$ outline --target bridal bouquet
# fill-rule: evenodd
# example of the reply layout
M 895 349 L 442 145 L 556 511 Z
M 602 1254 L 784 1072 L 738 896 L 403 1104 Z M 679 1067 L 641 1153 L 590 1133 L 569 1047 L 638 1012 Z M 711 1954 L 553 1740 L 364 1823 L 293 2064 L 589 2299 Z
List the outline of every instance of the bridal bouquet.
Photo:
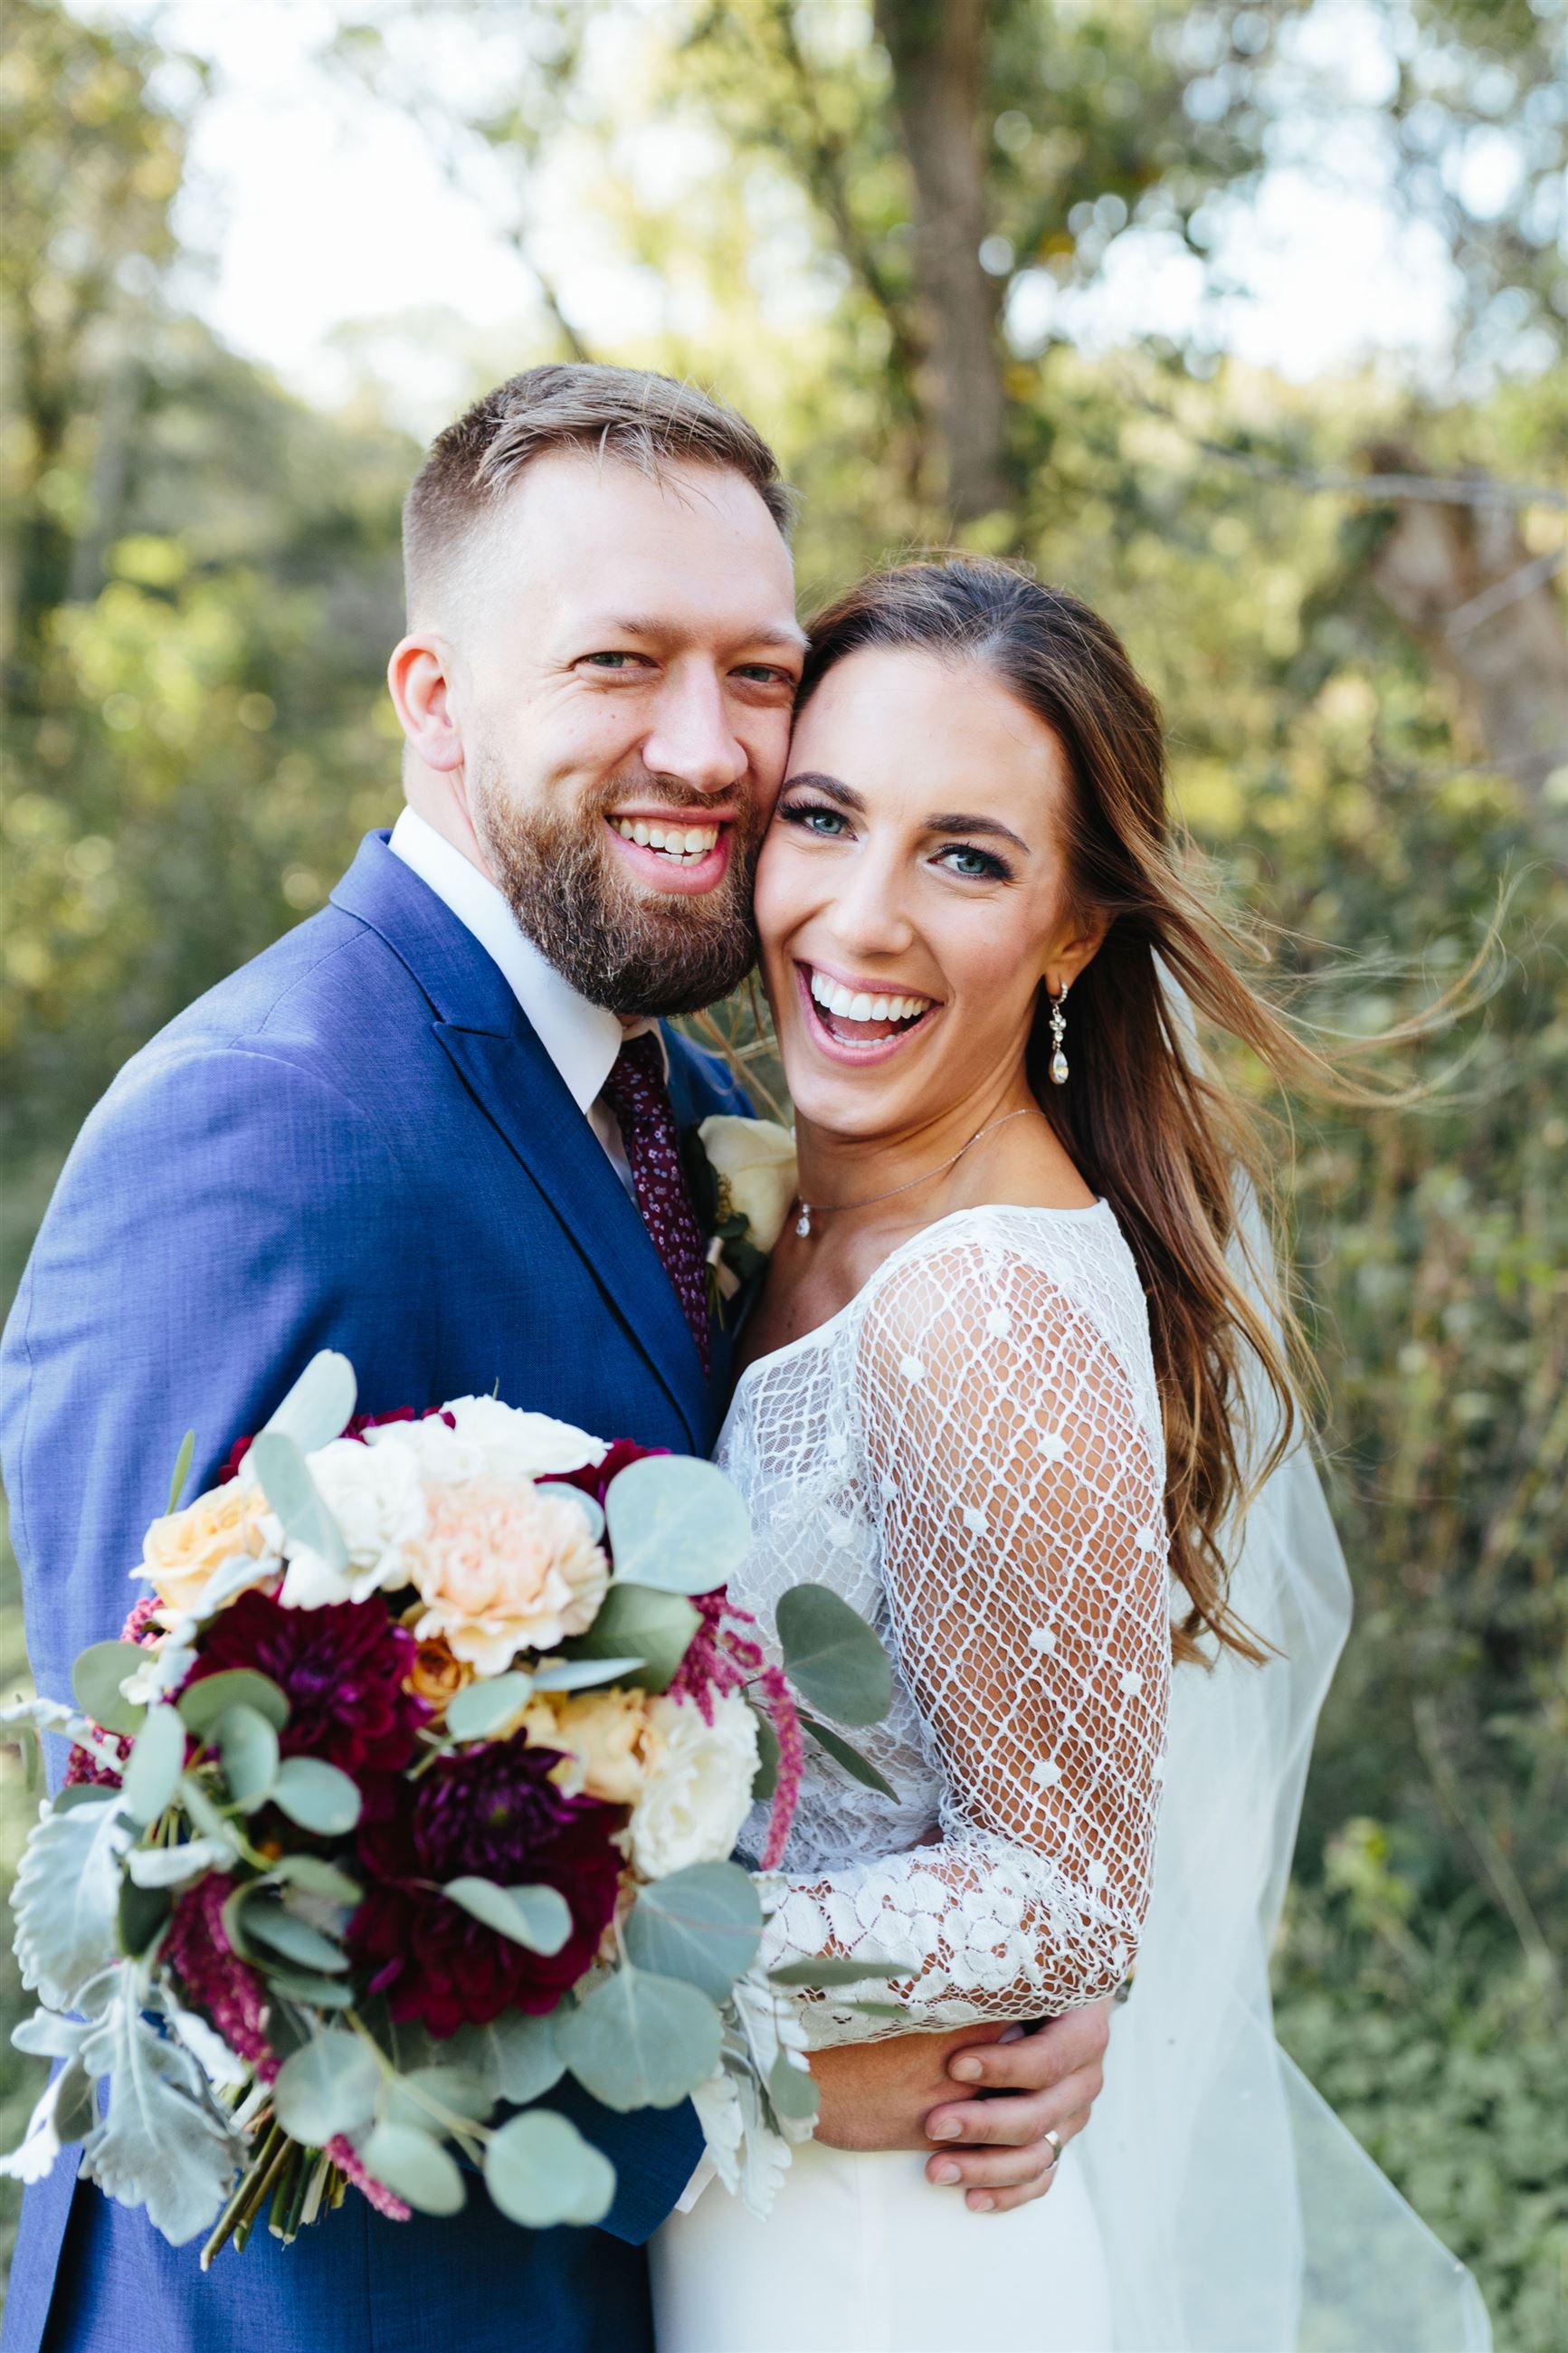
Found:
M 772 1798 L 763 1873 L 782 1854 L 807 1736 L 871 1773 L 796 1697 L 845 1723 L 873 1722 L 889 1699 L 889 1663 L 870 1629 L 824 1587 L 796 1587 L 777 1610 L 784 1668 L 767 1666 L 752 1624 L 723 1593 L 749 1540 L 743 1504 L 713 1465 L 601 1440 L 488 1397 L 358 1422 L 352 1367 L 319 1355 L 260 1435 L 236 1447 L 222 1484 L 179 1509 L 194 1441 L 187 1438 L 166 1514 L 149 1529 L 126 1638 L 83 1651 L 73 1671 L 76 1706 L 41 1699 L 4 1712 L 7 1724 L 63 1733 L 74 1743 L 66 1787 L 39 1810 L 13 1892 L 21 1977 L 42 2004 L 13 2034 L 19 2049 L 60 2062 L 5 2171 L 30 2181 L 78 2140 L 86 2174 L 179 2244 L 205 2233 L 203 2267 L 231 2235 L 241 2245 L 262 2214 L 285 2242 L 353 2187 L 388 2216 L 457 2211 L 477 2171 L 500 2211 L 531 2228 L 600 2221 L 616 2190 L 610 2161 L 542 2098 L 567 2073 L 615 2110 L 668 2107 L 695 2094 L 723 2178 L 761 2208 L 791 2141 L 809 2137 L 816 2104 L 787 1989 L 844 1976 L 831 1961 L 767 1975 L 759 1963 L 767 1884 L 728 1858 L 754 1799 Z

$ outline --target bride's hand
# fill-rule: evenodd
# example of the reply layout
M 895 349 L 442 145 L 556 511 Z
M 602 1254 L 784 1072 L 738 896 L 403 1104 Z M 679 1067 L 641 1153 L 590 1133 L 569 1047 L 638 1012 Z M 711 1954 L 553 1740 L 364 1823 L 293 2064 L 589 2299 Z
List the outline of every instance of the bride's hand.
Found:
M 1109 2004 L 1066 2014 L 1029 2037 L 1002 2023 L 891 2038 L 872 2043 L 835 2047 L 812 2055 L 821 2102 L 816 2137 L 837 2147 L 863 2150 L 940 2148 L 925 2168 L 933 2184 L 962 2188 L 973 2211 L 1005 2211 L 1043 2195 L 1049 2187 L 1055 2152 L 1044 2135 L 1054 2130 L 1063 2145 L 1081 2128 L 1101 2084 L 1101 2065 L 1109 2031 Z M 954 2084 L 971 2080 L 978 2090 L 1009 2093 L 1007 2098 L 953 2097 Z

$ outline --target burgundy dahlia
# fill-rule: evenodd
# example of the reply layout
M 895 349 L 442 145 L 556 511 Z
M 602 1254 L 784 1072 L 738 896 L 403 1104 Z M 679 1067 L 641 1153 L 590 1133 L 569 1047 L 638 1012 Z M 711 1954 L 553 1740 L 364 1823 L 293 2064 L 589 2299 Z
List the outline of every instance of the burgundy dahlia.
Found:
M 308 1609 L 287 1609 L 260 1589 L 244 1593 L 216 1615 L 205 1631 L 191 1682 L 225 1670 L 251 1667 L 276 1681 L 289 1700 L 289 1715 L 279 1740 L 283 1754 L 319 1757 L 357 1778 L 368 1771 L 402 1771 L 414 1757 L 416 1732 L 429 1713 L 426 1703 L 404 1687 L 417 1650 L 413 1633 L 390 1620 L 381 1597 Z
M 622 1859 L 611 1837 L 626 1820 L 624 1809 L 562 1792 L 548 1778 L 558 1753 L 529 1746 L 521 1734 L 445 1757 L 415 1785 L 396 1788 L 396 1804 L 362 1825 L 358 1851 L 370 1889 L 349 1926 L 355 1965 L 370 1973 L 373 1990 L 385 1992 L 395 2020 L 419 2019 L 437 2035 L 449 2035 L 465 2022 L 486 2023 L 510 2007 L 542 2014 L 588 1968 L 614 1910 Z M 492 1930 L 439 1893 L 443 1883 L 471 1873 L 504 1885 L 546 1884 L 561 1892 L 572 1914 L 573 1931 L 560 1953 L 541 1956 Z

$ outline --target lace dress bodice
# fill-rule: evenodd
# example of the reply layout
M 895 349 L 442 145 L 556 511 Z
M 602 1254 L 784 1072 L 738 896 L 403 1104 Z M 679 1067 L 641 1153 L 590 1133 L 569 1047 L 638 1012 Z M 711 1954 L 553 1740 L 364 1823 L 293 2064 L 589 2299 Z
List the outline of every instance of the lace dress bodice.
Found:
M 875 1626 L 893 1661 L 894 1701 L 884 1721 L 853 1737 L 898 1793 L 874 1794 L 810 1743 L 799 1806 L 784 1860 L 784 1891 L 764 1936 L 767 1966 L 810 1957 L 910 1956 L 909 1977 L 860 1989 L 920 2016 L 871 2019 L 831 1994 L 802 1993 L 802 2015 L 813 2046 L 986 2019 L 1050 2015 L 1110 1994 L 1130 1968 L 1149 1894 L 1171 1660 L 1163 1437 L 1145 1304 L 1132 1257 L 1108 1205 L 1075 1211 L 984 1207 L 939 1220 L 893 1253 L 837 1316 L 746 1369 L 721 1438 L 718 1459 L 747 1501 L 754 1531 L 749 1559 L 730 1590 L 773 1641 L 773 1609 L 786 1588 L 808 1580 L 830 1586 Z M 760 1809 L 741 1841 L 759 1852 L 765 1834 Z

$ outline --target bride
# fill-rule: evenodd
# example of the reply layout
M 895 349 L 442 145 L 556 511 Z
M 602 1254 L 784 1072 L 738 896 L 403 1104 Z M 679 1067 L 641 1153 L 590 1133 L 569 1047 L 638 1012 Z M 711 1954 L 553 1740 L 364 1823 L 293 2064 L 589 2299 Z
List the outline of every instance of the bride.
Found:
M 1060 2013 L 1133 1985 L 1116 2012 L 1102 2100 L 1041 2203 L 984 2223 L 1007 2200 L 942 2191 L 932 2155 L 799 2147 L 766 2222 L 710 2187 L 653 2242 L 659 2353 L 1089 2353 L 1296 2346 L 1484 2348 L 1487 2326 L 1474 2289 L 1283 2060 L 1268 2019 L 1267 1964 L 1316 1709 L 1347 1620 L 1344 1572 L 1300 1430 L 1286 1335 L 1254 1192 L 1264 1174 L 1242 1107 L 1197 1060 L 1187 1005 L 1294 1079 L 1313 1058 L 1242 980 L 1171 849 L 1159 712 L 1110 629 L 1079 601 L 988 561 L 903 565 L 860 584 L 816 624 L 785 782 L 757 875 L 763 967 L 797 1119 L 800 1199 L 750 1322 L 719 1458 L 749 1501 L 755 1542 L 733 1596 L 768 1624 L 780 1592 L 805 1577 L 830 1584 L 879 1625 L 895 1663 L 894 1706 L 862 1745 L 896 1795 L 876 1796 L 814 1751 L 763 1949 L 770 1966 L 816 1956 L 900 1959 L 879 2017 L 818 1991 L 797 1997 L 818 2083 L 853 2083 L 879 2035 Z

